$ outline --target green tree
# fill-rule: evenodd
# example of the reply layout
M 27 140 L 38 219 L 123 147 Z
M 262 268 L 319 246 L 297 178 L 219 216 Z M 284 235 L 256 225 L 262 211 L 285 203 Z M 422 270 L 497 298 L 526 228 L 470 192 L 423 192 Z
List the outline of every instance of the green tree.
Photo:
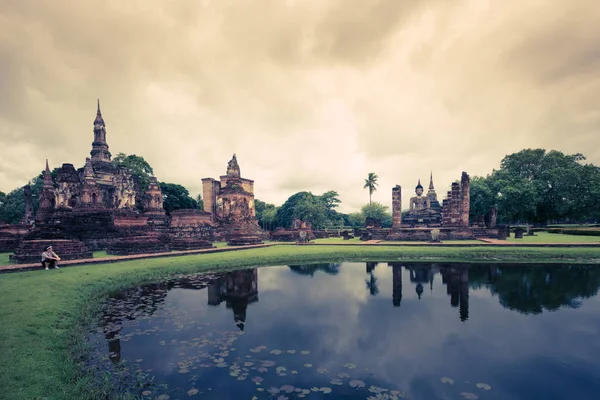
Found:
M 381 220 L 382 227 L 392 227 L 392 215 L 388 211 L 388 207 L 378 202 L 374 202 L 369 204 L 365 204 L 361 209 L 361 213 L 363 216 L 363 223 L 366 218 L 373 218 Z
M 9 224 L 15 224 L 20 222 L 24 217 L 25 212 L 24 191 L 23 187 L 15 189 L 4 196 L 3 200 L 0 200 L 0 221 L 3 221 Z M 43 186 L 43 182 L 44 170 L 36 177 L 31 179 L 28 184 L 31 186 L 32 192 L 32 201 L 34 210 L 34 214 L 37 212 L 39 195 Z M 57 169 L 55 169 L 50 173 L 56 176 Z
M 303 221 L 310 222 L 314 228 L 319 229 L 333 226 L 335 222 L 330 219 L 330 210 L 320 196 L 316 196 L 309 192 L 299 192 L 291 196 L 277 211 L 276 216 L 277 226 L 288 228 L 292 225 L 294 219 L 299 219 Z M 331 195 L 325 196 L 331 200 Z
M 352 213 L 348 214 L 348 222 L 350 226 L 355 227 L 363 227 L 365 222 L 365 218 L 363 214 L 360 212 L 354 212 L 356 213 Z
M 525 149 L 519 152 L 507 156 L 501 161 L 499 170 L 495 170 L 485 178 L 476 177 L 471 180 L 471 216 L 483 214 L 493 206 L 498 206 L 498 217 L 501 222 L 532 222 L 545 223 L 555 221 L 573 222 L 600 217 L 600 203 L 596 200 L 600 191 L 600 169 L 592 164 L 583 164 L 585 157 L 581 154 L 566 155 L 554 150 L 547 152 L 543 149 Z
M 199 193 L 196 197 L 197 208 L 201 210 L 204 210 L 204 204 L 201 193 L 200 195 Z
M 132 174 L 138 177 L 140 181 L 142 191 L 145 191 L 150 181 L 150 177 L 154 174 L 153 168 L 149 164 L 143 157 L 135 155 L 127 155 L 123 153 L 119 153 L 113 158 L 113 162 L 126 168 L 130 170 Z
M 376 191 L 378 185 L 377 181 L 378 177 L 375 173 L 371 172 L 370 172 L 365 180 L 365 184 L 364 184 L 363 188 L 367 188 L 369 192 L 369 204 L 371 204 L 371 201 L 372 193 Z
M 159 185 L 161 189 L 163 198 L 163 206 L 167 214 L 170 214 L 172 211 L 182 209 L 197 209 L 198 207 L 197 201 L 190 196 L 188 190 L 183 186 L 176 184 L 160 182 Z
M 261 227 L 266 230 L 271 230 L 274 228 L 276 220 L 277 208 L 275 205 L 268 203 L 262 201 L 256 198 L 254 202 L 256 217 Z

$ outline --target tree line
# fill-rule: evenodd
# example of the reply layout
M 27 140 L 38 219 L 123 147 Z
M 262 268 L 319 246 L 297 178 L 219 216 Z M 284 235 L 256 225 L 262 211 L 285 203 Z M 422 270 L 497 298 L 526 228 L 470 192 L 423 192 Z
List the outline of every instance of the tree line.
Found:
M 600 168 L 585 162 L 585 157 L 580 153 L 569 155 L 555 150 L 547 151 L 543 149 L 525 149 L 502 158 L 498 169 L 485 176 L 473 176 L 470 187 L 471 200 L 470 215 L 472 223 L 479 216 L 488 214 L 491 208 L 497 208 L 498 223 L 513 223 L 598 222 L 600 218 Z M 341 202 L 339 195 L 334 189 L 319 195 L 306 191 L 295 193 L 279 206 L 255 199 L 256 216 L 263 229 L 272 230 L 278 227 L 290 228 L 296 218 L 311 223 L 315 229 L 355 226 L 362 227 L 367 217 L 382 220 L 382 227 L 391 227 L 392 216 L 388 206 L 372 200 L 372 195 L 377 189 L 377 174 L 370 172 L 364 182 L 363 188 L 368 190 L 369 202 L 362 206 L 359 212 L 347 214 L 338 212 L 337 208 Z M 163 195 L 164 208 L 169 215 L 173 210 L 191 208 L 203 209 L 203 202 L 200 195 L 193 199 L 185 187 L 176 183 L 159 182 Z M 24 216 L 23 188 L 18 188 L 7 194 L 0 192 L 0 221 L 17 224 Z M 148 185 L 153 169 L 141 156 L 119 153 L 112 161 L 129 169 L 139 180 L 143 189 Z M 32 194 L 36 200 L 43 185 L 43 172 L 31 180 Z M 54 179 L 58 169 L 51 171 Z M 34 200 L 34 212 L 38 204 Z

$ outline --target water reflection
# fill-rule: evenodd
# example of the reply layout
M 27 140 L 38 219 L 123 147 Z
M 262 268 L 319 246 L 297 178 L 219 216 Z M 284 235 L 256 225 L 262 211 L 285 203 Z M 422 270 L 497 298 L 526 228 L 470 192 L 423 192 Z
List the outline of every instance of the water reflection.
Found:
M 225 300 L 227 309 L 233 309 L 235 325 L 242 331 L 244 330 L 244 324 L 246 320 L 246 312 L 249 304 L 258 302 L 258 268 L 247 270 L 243 270 L 227 273 L 216 279 L 208 286 L 208 304 L 212 306 L 217 306 Z
M 138 370 L 153 377 L 155 384 L 168 383 L 171 398 L 181 398 L 199 394 L 202 398 L 229 399 L 243 398 L 274 399 L 281 398 L 398 399 L 404 396 L 415 399 L 467 398 L 473 395 L 481 399 L 586 398 L 600 390 L 600 363 L 594 355 L 600 350 L 600 302 L 597 295 L 600 284 L 600 267 L 580 266 L 436 263 L 372 262 L 364 263 L 330 263 L 249 269 L 209 276 L 181 276 L 162 283 L 134 288 L 111 299 L 90 340 L 96 351 L 95 361 L 109 371 L 112 365 L 127 371 L 126 377 Z M 153 385 L 137 393 L 143 398 L 155 398 L 158 393 Z

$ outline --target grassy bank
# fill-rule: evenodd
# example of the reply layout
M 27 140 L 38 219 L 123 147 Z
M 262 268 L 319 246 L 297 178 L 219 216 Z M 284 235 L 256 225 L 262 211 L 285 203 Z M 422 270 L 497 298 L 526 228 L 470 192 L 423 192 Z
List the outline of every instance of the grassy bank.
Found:
M 93 387 L 85 376 L 79 374 L 78 364 L 84 361 L 86 350 L 84 339 L 89 325 L 104 297 L 119 290 L 138 284 L 160 280 L 176 273 L 228 270 L 245 266 L 297 264 L 315 262 L 420 260 L 425 261 L 502 261 L 545 262 L 573 262 L 600 263 L 600 250 L 593 248 L 469 248 L 330 246 L 306 246 L 281 245 L 267 248 L 167 258 L 160 258 L 94 265 L 71 267 L 47 271 L 43 270 L 0 275 L 0 375 L 1 399 L 103 399 L 102 388 Z

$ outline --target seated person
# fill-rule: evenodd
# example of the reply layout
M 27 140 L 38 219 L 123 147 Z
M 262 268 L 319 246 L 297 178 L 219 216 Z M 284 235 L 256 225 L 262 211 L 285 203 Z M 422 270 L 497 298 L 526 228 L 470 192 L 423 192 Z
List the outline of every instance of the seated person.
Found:
M 60 258 L 57 254 L 53 252 L 53 250 L 52 246 L 46 246 L 43 253 L 42 254 L 42 260 L 41 262 L 43 267 L 47 270 L 51 267 L 58 269 L 57 261 L 61 260 L 60 259 Z

